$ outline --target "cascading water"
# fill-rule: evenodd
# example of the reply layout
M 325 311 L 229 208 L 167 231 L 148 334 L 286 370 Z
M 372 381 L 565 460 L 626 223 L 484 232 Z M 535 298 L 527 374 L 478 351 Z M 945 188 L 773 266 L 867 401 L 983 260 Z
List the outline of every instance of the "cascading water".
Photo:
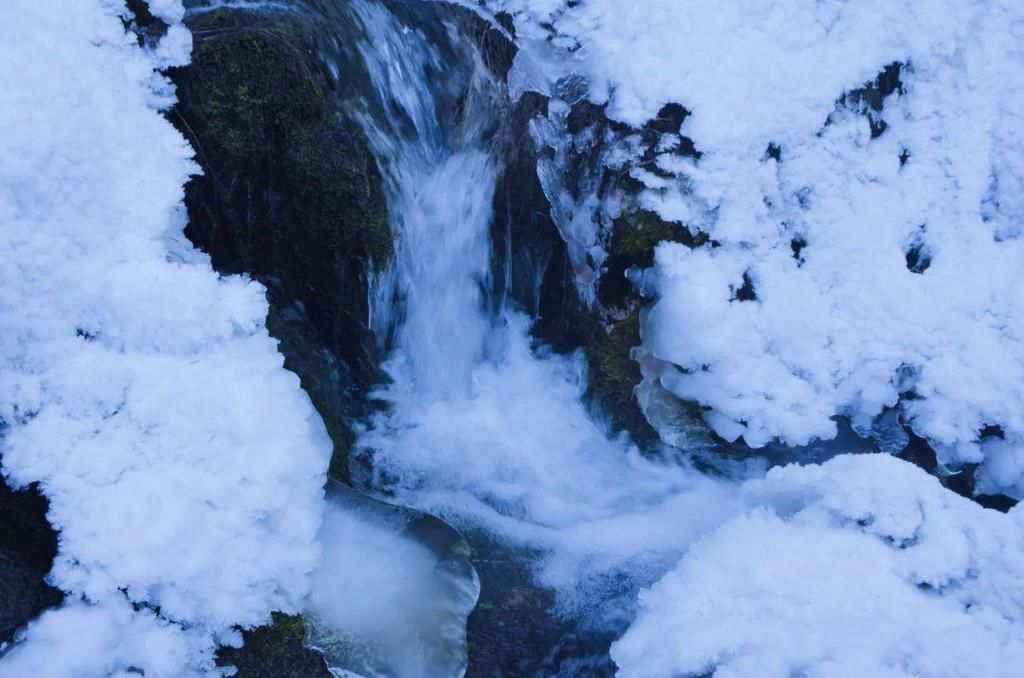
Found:
M 454 74 L 423 34 L 402 24 L 383 7 L 358 0 L 353 4 L 367 37 L 360 48 L 376 93 L 378 115 L 365 114 L 364 123 L 383 167 L 397 251 L 393 264 L 377 281 L 372 301 L 375 328 L 382 337 L 390 337 L 393 349 L 385 368 L 392 382 L 377 394 L 390 406 L 362 432 L 358 446 L 373 468 L 365 485 L 397 502 L 437 514 L 468 530 L 480 530 L 511 545 L 539 555 L 537 581 L 559 593 L 560 613 L 597 627 L 620 626 L 638 587 L 661 575 L 697 533 L 717 523 L 735 501 L 721 484 L 698 474 L 677 459 L 645 457 L 625 439 L 611 439 L 581 403 L 587 379 L 581 356 L 559 356 L 530 345 L 529 319 L 516 311 L 493 313 L 509 305 L 485 303 L 490 290 L 492 202 L 499 161 L 488 140 L 502 92 L 469 48 L 471 72 L 462 74 L 460 105 L 445 106 Z
M 368 36 L 360 48 L 383 115 L 363 115 L 364 126 L 381 161 L 396 242 L 396 264 L 382 275 L 375 286 L 373 310 L 378 331 L 396 330 L 395 356 L 390 369 L 397 382 L 406 384 L 422 396 L 435 398 L 469 394 L 471 369 L 483 359 L 490 323 L 481 313 L 484 292 L 489 286 L 490 254 L 489 227 L 497 167 L 483 140 L 493 109 L 495 86 L 482 66 L 471 70 L 460 119 L 442 120 L 435 91 L 444 86 L 432 81 L 432 74 L 443 79 L 448 68 L 427 38 L 403 26 L 384 7 L 359 1 L 352 5 Z
M 625 438 L 613 438 L 582 404 L 587 375 L 582 355 L 559 355 L 531 341 L 531 319 L 513 308 L 510 279 L 493 280 L 492 270 L 508 269 L 510 243 L 493 232 L 493 202 L 503 156 L 502 117 L 510 106 L 504 84 L 492 77 L 478 48 L 438 6 L 423 0 L 356 0 L 343 4 L 304 0 L 283 5 L 297 22 L 308 14 L 324 66 L 368 136 L 383 176 L 396 251 L 391 264 L 377 274 L 371 289 L 371 325 L 390 352 L 384 368 L 391 380 L 375 394 L 388 405 L 361 429 L 354 451 L 353 477 L 367 493 L 414 510 L 396 509 L 340 489 L 334 493 L 321 535 L 324 554 L 309 603 L 310 640 L 337 667 L 363 674 L 407 677 L 460 675 L 467 669 L 465 618 L 477 599 L 480 584 L 457 544 L 437 549 L 418 527 L 430 523 L 417 510 L 439 515 L 467 532 L 481 564 L 498 556 L 530 569 L 534 588 L 555 592 L 556 610 L 539 606 L 530 613 L 565 620 L 605 642 L 628 624 L 637 588 L 659 578 L 695 537 L 730 514 L 737 500 L 726 484 L 699 474 L 674 455 L 645 456 Z M 516 623 L 542 626 L 546 619 L 520 618 Z M 557 632 L 535 642 L 558 644 Z M 557 669 L 572 672 L 572 658 Z

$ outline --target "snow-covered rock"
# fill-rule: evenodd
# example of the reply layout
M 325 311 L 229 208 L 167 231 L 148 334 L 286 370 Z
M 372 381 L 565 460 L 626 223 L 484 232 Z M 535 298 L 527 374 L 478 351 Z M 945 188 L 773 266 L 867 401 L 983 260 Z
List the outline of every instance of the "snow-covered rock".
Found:
M 849 416 L 860 430 L 888 408 L 899 406 L 904 420 L 935 447 L 942 465 L 989 461 L 980 476 L 990 490 L 1024 495 L 1024 412 L 1020 408 L 1024 378 L 1024 305 L 1016 290 L 1024 280 L 1024 162 L 1024 6 L 1017 2 L 898 1 L 878 0 L 721 3 L 712 0 L 624 2 L 616 0 L 489 0 L 488 7 L 513 13 L 522 50 L 510 78 L 518 87 L 556 94 L 570 72 L 584 76 L 590 100 L 607 104 L 607 116 L 638 128 L 668 103 L 680 104 L 690 113 L 651 163 L 632 163 L 641 205 L 710 238 L 697 250 L 678 244 L 663 244 L 644 284 L 659 297 L 643 329 L 648 382 L 709 409 L 707 421 L 720 435 L 758 447 L 775 438 L 793 446 L 836 435 L 835 415 Z M 998 445 L 984 444 L 978 435 L 987 426 L 999 426 L 1004 437 Z M 692 141 L 700 157 L 673 152 L 682 135 Z
M 1024 511 L 1016 509 L 1007 514 L 985 509 L 942 488 L 938 481 L 910 464 L 885 455 L 840 455 L 822 466 L 774 468 L 763 480 L 748 481 L 743 490 L 748 509 L 697 543 L 674 570 L 640 596 L 640 613 L 627 633 L 611 649 L 622 676 L 713 675 L 721 678 L 812 676 L 1015 676 L 1024 659 Z
M 0 662 L 0 669 L 58 676 L 116 672 L 134 666 L 151 675 L 183 675 L 212 669 L 212 642 L 233 640 L 233 627 L 261 624 L 273 609 L 296 610 L 318 560 L 323 484 L 331 447 L 323 426 L 264 326 L 267 307 L 263 287 L 242 277 L 220 278 L 183 237 L 183 184 L 196 169 L 189 146 L 159 112 L 173 102 L 173 89 L 156 68 L 187 62 L 191 43 L 179 22 L 183 11 L 179 1 L 150 2 L 151 9 L 172 26 L 156 49 L 142 49 L 122 25 L 123 3 L 99 0 L 19 0 L 5 5 L 0 34 L 0 130 L 0 400 L 3 470 L 14 486 L 38 481 L 50 501 L 49 518 L 61 535 L 51 581 L 69 594 L 68 607 L 45 615 L 28 629 L 24 646 Z M 157 636 L 167 651 L 146 649 Z

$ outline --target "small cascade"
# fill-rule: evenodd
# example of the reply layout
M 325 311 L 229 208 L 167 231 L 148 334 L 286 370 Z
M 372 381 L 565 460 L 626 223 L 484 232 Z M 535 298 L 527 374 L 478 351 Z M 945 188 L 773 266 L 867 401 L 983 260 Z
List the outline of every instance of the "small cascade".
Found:
M 454 28 L 449 34 L 462 58 L 455 63 L 442 60 L 437 46 L 422 31 L 410 27 L 381 5 L 358 0 L 351 3 L 366 36 L 359 49 L 373 86 L 375 100 L 364 102 L 363 124 L 378 155 L 385 180 L 396 254 L 390 267 L 379 274 L 370 303 L 376 332 L 391 350 L 384 367 L 391 381 L 375 395 L 388 405 L 363 431 L 358 442 L 362 462 L 352 470 L 367 490 L 400 504 L 438 515 L 465 531 L 485 535 L 473 545 L 500 543 L 533 570 L 536 583 L 556 593 L 556 616 L 605 633 L 620 630 L 629 617 L 637 589 L 661 576 L 695 535 L 716 524 L 735 501 L 724 485 L 699 474 L 677 455 L 645 456 L 625 438 L 611 437 L 603 423 L 594 420 L 581 400 L 588 380 L 582 354 L 559 355 L 531 341 L 530 320 L 507 299 L 492 300 L 495 289 L 508 290 L 508 280 L 491 280 L 492 259 L 508 259 L 507 242 L 492 242 L 493 196 L 502 158 L 491 136 L 507 93 L 491 77 L 472 45 L 459 44 Z

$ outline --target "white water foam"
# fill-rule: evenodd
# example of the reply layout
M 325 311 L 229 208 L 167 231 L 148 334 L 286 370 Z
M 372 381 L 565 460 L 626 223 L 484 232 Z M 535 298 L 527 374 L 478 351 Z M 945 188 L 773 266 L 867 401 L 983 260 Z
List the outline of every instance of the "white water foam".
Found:
M 453 129 L 439 118 L 432 73 L 445 70 L 424 36 L 403 26 L 377 5 L 355 4 L 368 38 L 363 54 L 390 120 L 366 124 L 384 168 L 392 222 L 399 246 L 391 269 L 382 277 L 373 299 L 379 329 L 394 331 L 394 350 L 385 367 L 393 382 L 377 394 L 391 405 L 361 436 L 358 446 L 373 457 L 373 487 L 389 489 L 398 501 L 442 516 L 462 527 L 481 528 L 510 542 L 543 552 L 539 581 L 560 590 L 567 611 L 596 616 L 612 594 L 631 593 L 673 564 L 694 536 L 717 524 L 734 506 L 728 485 L 700 475 L 678 459 L 649 459 L 624 439 L 614 439 L 590 417 L 581 400 L 586 380 L 582 357 L 550 355 L 531 349 L 529 320 L 515 311 L 493 318 L 483 301 L 489 285 L 491 207 L 498 166 L 481 135 L 496 86 L 479 67 L 472 77 L 470 102 L 464 108 L 466 118 Z M 405 121 L 412 121 L 415 133 L 394 134 Z

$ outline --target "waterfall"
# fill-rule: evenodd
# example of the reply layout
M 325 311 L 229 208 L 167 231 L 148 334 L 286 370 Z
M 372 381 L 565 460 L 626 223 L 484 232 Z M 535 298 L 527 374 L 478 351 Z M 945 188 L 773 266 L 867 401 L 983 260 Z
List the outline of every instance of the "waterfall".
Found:
M 390 367 L 394 379 L 408 385 L 423 397 L 467 396 L 473 367 L 482 360 L 490 325 L 481 312 L 485 290 L 490 286 L 490 233 L 491 206 L 497 178 L 497 164 L 483 140 L 492 110 L 497 86 L 480 63 L 473 64 L 460 116 L 445 118 L 437 97 L 452 69 L 425 36 L 400 24 L 383 6 L 359 0 L 352 4 L 367 37 L 358 47 L 371 79 L 381 113 L 362 115 L 363 124 L 381 162 L 396 243 L 395 264 L 375 282 L 373 312 L 379 332 L 395 331 L 395 358 Z
M 489 138 L 503 93 L 469 45 L 461 67 L 444 61 L 424 34 L 403 24 L 380 5 L 358 0 L 352 4 L 367 36 L 360 46 L 377 100 L 366 103 L 363 123 L 377 151 L 385 178 L 397 253 L 390 267 L 379 275 L 372 297 L 373 326 L 392 348 L 384 367 L 391 381 L 375 395 L 388 405 L 361 433 L 357 448 L 372 470 L 362 478 L 367 489 L 398 503 L 439 515 L 466 531 L 478 531 L 535 556 L 536 581 L 558 592 L 559 613 L 599 626 L 621 624 L 638 588 L 660 576 L 696 534 L 718 522 L 735 500 L 722 485 L 697 473 L 680 458 L 643 456 L 626 438 L 613 438 L 582 404 L 587 374 L 582 355 L 561 356 L 531 344 L 530 319 L 504 302 L 491 305 L 492 202 L 500 161 Z

